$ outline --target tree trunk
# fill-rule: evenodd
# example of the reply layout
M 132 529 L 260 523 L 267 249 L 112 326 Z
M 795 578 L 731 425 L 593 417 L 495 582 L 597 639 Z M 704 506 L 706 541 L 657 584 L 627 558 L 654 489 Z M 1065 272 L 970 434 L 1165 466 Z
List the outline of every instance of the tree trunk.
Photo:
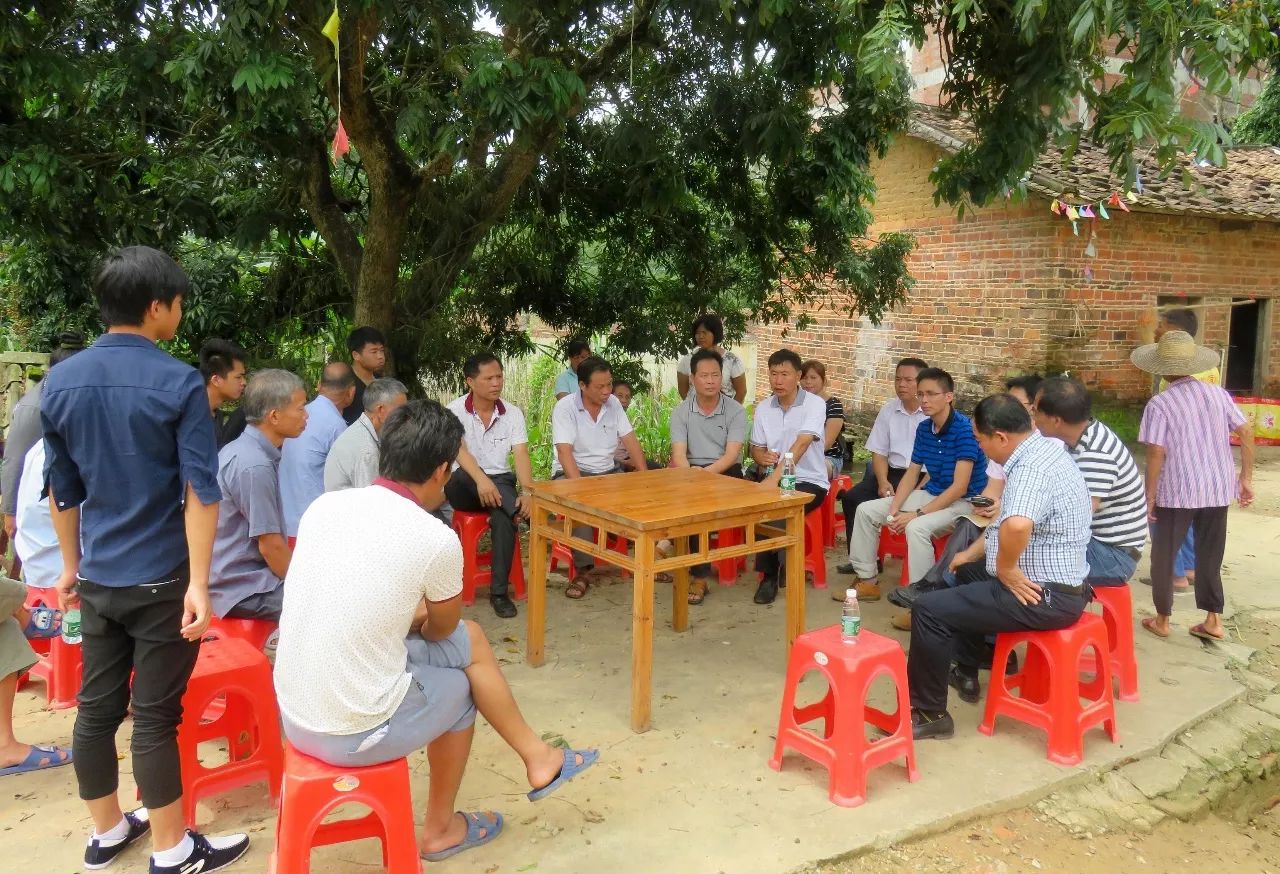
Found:
M 356 326 L 369 325 L 383 332 L 388 338 L 386 375 L 394 375 L 397 371 L 395 359 L 396 337 L 394 330 L 395 302 L 402 254 L 409 219 L 410 199 L 404 191 L 386 193 L 378 186 L 372 188 L 367 229 L 358 283 L 355 290 L 354 319 Z

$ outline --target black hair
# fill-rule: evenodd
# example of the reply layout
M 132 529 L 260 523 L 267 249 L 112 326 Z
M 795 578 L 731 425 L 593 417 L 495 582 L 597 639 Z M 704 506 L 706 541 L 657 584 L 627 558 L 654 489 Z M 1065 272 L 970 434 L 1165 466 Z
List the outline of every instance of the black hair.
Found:
M 214 376 L 225 377 L 234 367 L 235 362 L 245 363 L 248 359 L 245 350 L 233 342 L 224 339 L 212 338 L 204 343 L 199 352 L 199 369 L 207 386 Z
M 915 357 L 904 357 L 898 361 L 895 367 L 895 374 L 897 369 L 908 366 L 913 367 L 920 371 L 929 369 L 929 365 L 922 359 Z
M 50 353 L 48 369 L 64 361 L 78 352 L 83 350 L 85 341 L 84 334 L 78 331 L 69 330 L 61 332 L 57 335 L 57 347 Z
M 625 387 L 634 394 L 635 392 L 635 388 L 633 384 L 626 380 L 615 380 L 613 383 L 613 389 L 615 390 L 621 386 Z
M 344 362 L 334 361 L 325 366 L 321 376 L 320 384 L 323 389 L 338 390 L 344 391 L 355 385 L 355 375 L 353 369 Z
M 388 415 L 379 436 L 379 476 L 403 483 L 420 484 L 426 482 L 444 465 L 453 463 L 461 447 L 464 431 L 461 421 L 437 401 L 426 399 L 415 399 L 397 408 Z
M 803 362 L 800 356 L 795 352 L 789 349 L 784 348 L 776 351 L 769 356 L 767 363 L 768 368 L 772 368 L 785 363 L 790 363 L 798 373 L 803 373 Z
M 1085 386 L 1078 381 L 1059 376 L 1045 379 L 1040 386 L 1038 395 L 1035 399 L 1037 408 L 1046 415 L 1059 417 L 1067 424 L 1075 425 L 1087 422 L 1091 416 L 1091 398 Z
M 1006 391 L 1010 391 L 1016 388 L 1022 389 L 1030 401 L 1034 402 L 1037 392 L 1044 381 L 1044 377 L 1039 374 L 1033 373 L 1008 378 L 1005 382 Z
M 917 383 L 928 380 L 936 382 L 940 385 L 944 392 L 954 392 L 954 381 L 951 375 L 946 371 L 939 368 L 931 368 L 920 370 L 917 374 Z
M 723 371 L 723 359 L 719 352 L 712 349 L 700 348 L 693 352 L 690 358 L 690 376 L 696 374 L 698 366 L 701 362 L 708 360 L 714 360 L 721 371 Z
M 98 302 L 101 319 L 108 326 L 141 326 L 153 301 L 170 307 L 175 299 L 189 292 L 189 279 L 180 266 L 167 254 L 148 246 L 130 246 L 111 252 L 99 263 L 94 282 L 94 294 Z
M 478 376 L 481 369 L 484 365 L 491 363 L 497 363 L 502 370 L 502 363 L 494 354 L 488 351 L 482 351 L 472 355 L 466 359 L 463 365 L 463 374 L 465 378 L 474 378 Z
M 718 315 L 712 314 L 703 314 L 692 322 L 691 331 L 691 338 L 695 335 L 700 327 L 705 329 L 712 334 L 714 343 L 718 345 L 723 341 L 724 331 L 722 319 Z
M 589 384 L 593 375 L 598 372 L 602 372 L 611 373 L 611 366 L 606 360 L 599 356 L 592 355 L 585 359 L 577 368 L 576 373 L 579 383 L 584 385 Z
M 371 326 L 356 327 L 348 336 L 346 342 L 348 351 L 352 353 L 361 352 L 367 345 L 374 344 L 385 346 L 386 342 L 385 336 L 377 329 Z
M 1194 310 L 1187 308 L 1176 308 L 1164 312 L 1161 317 L 1172 329 L 1185 331 L 1194 338 L 1198 330 L 1198 318 Z
M 591 348 L 589 342 L 578 339 L 568 340 L 566 347 L 566 360 L 570 359 L 585 352 L 589 352 Z
M 974 411 L 974 427 L 981 434 L 988 437 L 999 431 L 1012 434 L 1030 433 L 1033 427 L 1030 415 L 1024 405 L 1010 394 L 1002 393 L 988 396 L 980 401 Z

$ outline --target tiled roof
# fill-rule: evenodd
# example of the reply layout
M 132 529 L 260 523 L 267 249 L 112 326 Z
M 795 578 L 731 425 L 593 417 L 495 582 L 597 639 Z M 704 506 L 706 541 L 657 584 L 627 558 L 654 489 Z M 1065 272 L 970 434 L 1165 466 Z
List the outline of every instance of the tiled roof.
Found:
M 1141 211 L 1171 212 L 1280 222 L 1280 148 L 1265 146 L 1244 146 L 1225 149 L 1225 167 L 1199 166 L 1191 156 L 1181 159 L 1194 181 L 1194 188 L 1184 188 L 1180 168 L 1161 180 L 1157 164 L 1151 157 L 1143 160 L 1140 175 L 1144 189 L 1131 208 Z M 1121 189 L 1123 181 L 1110 174 L 1109 157 L 1101 147 L 1082 140 L 1069 166 L 1062 166 L 1063 150 L 1053 145 L 1046 147 L 1031 169 L 1028 189 L 1052 199 L 1068 192 L 1070 201 L 1098 201 Z M 965 120 L 939 107 L 915 104 L 909 123 L 909 133 L 953 153 L 975 137 L 975 131 Z

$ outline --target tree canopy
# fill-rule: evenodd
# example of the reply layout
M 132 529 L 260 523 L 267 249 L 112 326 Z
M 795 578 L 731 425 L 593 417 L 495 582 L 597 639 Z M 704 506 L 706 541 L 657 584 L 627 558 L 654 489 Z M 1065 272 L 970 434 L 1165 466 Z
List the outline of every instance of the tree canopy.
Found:
M 335 7 L 319 0 L 257 0 L 243 3 L 28 0 L 0 21 L 0 303 L 37 343 L 67 322 L 88 323 L 88 265 L 109 246 L 143 241 L 175 250 L 196 277 L 202 332 L 256 331 L 285 319 L 320 321 L 329 310 L 387 330 L 402 373 L 454 366 L 462 351 L 483 343 L 503 352 L 527 348 L 526 315 L 568 332 L 603 334 L 618 353 L 674 352 L 688 344 L 683 326 L 704 309 L 725 312 L 731 333 L 752 320 L 789 321 L 800 303 L 823 300 L 876 321 L 908 293 L 910 238 L 896 233 L 869 238 L 876 193 L 869 166 L 906 123 L 910 85 L 902 46 L 939 39 L 949 63 L 943 101 L 972 117 L 981 138 L 935 168 L 937 196 L 950 203 L 985 203 L 1014 188 L 1048 139 L 1089 137 L 1108 145 L 1119 173 L 1130 172 L 1135 146 L 1171 162 L 1184 149 L 1221 162 L 1226 130 L 1178 117 L 1173 65 L 1184 62 L 1214 94 L 1273 51 L 1277 0 L 1170 3 L 1165 0 L 947 0 L 923 5 L 896 0 L 491 0 L 485 3 L 339 0 L 338 54 L 323 31 Z M 330 154 L 339 108 L 352 150 L 335 162 Z M 1116 46 L 1130 58 L 1118 77 L 1106 75 L 1102 49 Z M 1068 110 L 1081 95 L 1092 110 L 1087 125 L 1067 123 Z

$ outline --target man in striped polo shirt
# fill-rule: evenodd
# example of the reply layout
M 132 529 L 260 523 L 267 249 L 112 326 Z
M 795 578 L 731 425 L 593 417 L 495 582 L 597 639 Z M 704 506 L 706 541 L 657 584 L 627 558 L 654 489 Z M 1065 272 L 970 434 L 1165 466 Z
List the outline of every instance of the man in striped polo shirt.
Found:
M 1090 540 L 1086 556 L 1089 570 L 1086 582 L 1093 586 L 1118 586 L 1126 584 L 1136 568 L 1147 536 L 1147 515 L 1143 480 L 1129 450 L 1111 429 L 1091 417 L 1091 398 L 1082 383 L 1063 377 L 1053 377 L 1044 381 L 1036 395 L 1033 413 L 1036 425 L 1045 436 L 1058 438 L 1064 442 L 1084 477 L 1092 502 L 1093 513 Z

